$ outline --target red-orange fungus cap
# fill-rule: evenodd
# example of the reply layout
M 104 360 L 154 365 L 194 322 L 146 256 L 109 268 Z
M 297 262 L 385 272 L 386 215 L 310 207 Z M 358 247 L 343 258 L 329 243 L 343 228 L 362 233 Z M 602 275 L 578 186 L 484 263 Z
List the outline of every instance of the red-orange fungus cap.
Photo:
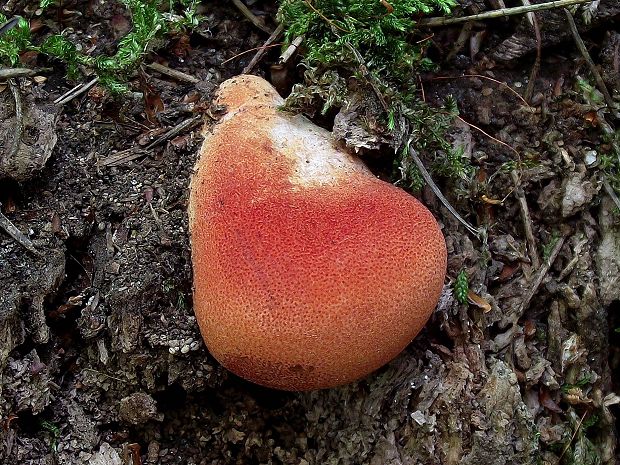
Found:
M 227 114 L 207 133 L 191 184 L 189 211 L 194 279 L 194 311 L 208 349 L 223 366 L 242 377 L 265 386 L 288 390 L 307 390 L 337 386 L 362 378 L 397 356 L 423 327 L 437 304 L 446 274 L 446 245 L 438 224 L 428 210 L 410 194 L 376 178 L 358 159 L 334 143 L 330 133 L 301 116 L 277 110 L 283 101 L 269 82 L 254 76 L 240 76 L 222 83 L 216 103 L 227 107 Z

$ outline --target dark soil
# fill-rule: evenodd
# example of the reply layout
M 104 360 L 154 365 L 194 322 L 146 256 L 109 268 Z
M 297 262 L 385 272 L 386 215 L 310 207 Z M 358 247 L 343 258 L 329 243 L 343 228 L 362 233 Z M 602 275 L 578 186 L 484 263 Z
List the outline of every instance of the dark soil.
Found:
M 0 229 L 0 462 L 20 464 L 472 464 L 614 464 L 620 380 L 620 215 L 602 185 L 601 162 L 611 151 L 602 128 L 619 123 L 602 104 L 594 103 L 577 83 L 580 76 L 594 82 L 566 30 L 543 38 L 542 61 L 528 107 L 509 88 L 523 95 L 534 62 L 535 48 L 506 55 L 506 48 L 526 31 L 534 35 L 523 17 L 477 24 L 472 36 L 481 41 L 480 51 L 461 50 L 436 74 L 423 77 L 426 100 L 439 104 L 450 94 L 457 99 L 463 118 L 453 136 L 478 170 L 469 184 L 436 178 L 452 205 L 471 222 L 488 232 L 487 242 L 471 237 L 429 190 L 418 193 L 442 224 L 449 251 L 448 279 L 438 309 L 422 334 L 392 363 L 365 379 L 345 387 L 309 393 L 287 393 L 262 388 L 235 377 L 217 364 L 205 349 L 192 312 L 192 284 L 186 210 L 188 183 L 201 141 L 199 115 L 210 123 L 209 102 L 218 83 L 241 72 L 254 52 L 226 61 L 268 39 L 231 5 L 206 4 L 204 22 L 192 34 L 171 36 L 146 57 L 200 79 L 198 83 L 181 82 L 144 67 L 131 82 L 131 93 L 117 98 L 98 85 L 59 108 L 51 103 L 77 83 L 66 79 L 63 65 L 40 56 L 23 56 L 27 66 L 49 67 L 41 79 L 20 79 L 18 85 L 28 112 L 26 133 L 32 140 L 21 147 L 18 159 L 0 165 L 0 211 L 34 244 L 34 254 Z M 113 2 L 66 2 L 62 28 L 71 28 L 71 39 L 87 46 L 95 36 L 102 51 L 114 49 L 114 24 L 122 24 L 123 9 Z M 608 2 L 593 28 L 582 33 L 610 91 L 619 97 L 617 3 Z M 14 123 L 14 102 L 9 88 L 0 82 L 0 159 L 6 153 Z M 433 52 L 438 60 L 448 55 L 460 28 L 437 30 Z M 460 305 L 451 294 L 455 277 L 465 268 L 470 279 L 470 304 Z M 1 10 L 6 14 L 34 15 L 32 5 L 9 0 Z M 279 51 L 270 51 L 254 72 L 268 76 Z M 271 28 L 275 5 L 252 6 Z M 190 126 L 150 147 L 152 142 L 185 120 Z M 54 8 L 41 34 L 61 28 Z M 383 152 L 373 165 L 391 166 L 391 155 Z M 527 224 L 533 229 L 530 244 L 524 231 Z

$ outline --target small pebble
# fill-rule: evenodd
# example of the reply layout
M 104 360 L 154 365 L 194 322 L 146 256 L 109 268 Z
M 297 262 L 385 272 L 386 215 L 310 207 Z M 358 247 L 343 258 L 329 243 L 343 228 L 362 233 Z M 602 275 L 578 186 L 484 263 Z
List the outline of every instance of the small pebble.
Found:
M 584 155 L 584 160 L 586 165 L 589 166 L 593 166 L 597 161 L 597 151 L 595 150 L 588 150 Z

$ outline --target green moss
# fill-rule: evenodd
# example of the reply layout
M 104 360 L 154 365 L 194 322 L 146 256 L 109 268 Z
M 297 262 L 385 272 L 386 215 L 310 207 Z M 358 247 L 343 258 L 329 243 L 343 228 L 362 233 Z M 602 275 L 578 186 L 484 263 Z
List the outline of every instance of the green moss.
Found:
M 19 54 L 29 46 L 31 38 L 28 22 L 22 18 L 18 18 L 15 24 L 0 37 L 0 63 L 4 63 L 14 67 L 19 64 Z M 8 19 L 6 16 L 0 13 L 0 26 L 7 23 Z
M 543 261 L 547 262 L 549 259 L 554 248 L 561 236 L 558 231 L 553 231 L 552 235 L 547 243 L 543 244 L 542 248 L 543 254 Z
M 44 40 L 39 46 L 32 42 L 27 21 L 20 19 L 19 25 L 0 37 L 0 62 L 14 66 L 18 64 L 20 53 L 31 50 L 56 58 L 66 65 L 68 78 L 78 77 L 80 66 L 92 69 L 99 78 L 101 83 L 114 92 L 122 92 L 126 90 L 126 82 L 153 45 L 156 39 L 169 32 L 197 26 L 200 20 L 196 14 L 197 0 L 119 0 L 129 11 L 133 25 L 132 30 L 118 42 L 117 51 L 112 55 L 89 56 L 79 52 L 75 44 L 62 35 L 53 35 Z M 50 0 L 42 0 L 40 4 L 43 9 L 55 3 Z M 7 20 L 0 14 L 0 24 Z
M 55 424 L 51 422 L 45 420 L 41 420 L 40 423 L 41 430 L 48 432 L 50 435 L 50 450 L 55 453 L 57 449 L 58 442 L 60 435 L 60 428 Z
M 457 276 L 454 286 L 454 290 L 455 296 L 458 302 L 462 304 L 467 304 L 468 300 L 469 283 L 467 274 L 465 270 L 461 270 Z
M 447 97 L 442 108 L 432 108 L 420 99 L 417 73 L 435 67 L 425 55 L 428 41 L 418 39 L 415 17 L 437 11 L 448 13 L 455 2 L 451 0 L 405 0 L 391 2 L 387 0 L 282 0 L 278 15 L 285 28 L 285 43 L 290 43 L 296 36 L 303 36 L 302 52 L 304 57 L 303 64 L 306 68 L 303 85 L 296 87 L 286 103 L 289 108 L 312 113 L 312 106 L 319 106 L 324 115 L 331 107 L 343 107 L 353 92 L 347 84 L 352 79 L 366 88 L 366 93 L 376 94 L 376 100 L 381 104 L 376 119 L 381 125 L 377 132 L 389 135 L 397 157 L 393 176 L 412 190 L 422 186 L 421 178 L 406 149 L 411 144 L 417 151 L 432 155 L 432 172 L 460 180 L 469 178 L 473 172 L 461 149 L 452 147 L 446 135 L 459 111 L 453 98 Z
M 304 35 L 306 43 L 306 59 L 312 63 L 320 63 L 330 66 L 359 66 L 358 60 L 351 48 L 360 52 L 370 71 L 394 81 L 405 79 L 418 69 L 428 68 L 432 64 L 424 56 L 424 46 L 409 39 L 415 31 L 415 15 L 430 13 L 436 9 L 447 13 L 455 3 L 453 0 L 402 0 L 396 1 L 358 0 L 283 0 L 280 4 L 279 17 L 286 27 L 285 40 L 292 41 L 296 36 Z

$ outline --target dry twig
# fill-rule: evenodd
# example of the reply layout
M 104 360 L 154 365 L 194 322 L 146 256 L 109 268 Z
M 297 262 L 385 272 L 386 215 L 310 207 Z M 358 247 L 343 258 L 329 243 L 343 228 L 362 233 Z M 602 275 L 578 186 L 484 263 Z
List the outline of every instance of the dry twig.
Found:
M 586 46 L 579 33 L 572 14 L 566 7 L 564 10 L 574 41 L 587 64 L 596 81 L 597 85 L 603 96 L 607 105 L 616 118 L 620 118 L 620 113 L 617 109 L 615 104 L 599 72 L 588 51 Z
M 0 212 L 0 227 L 10 236 L 17 242 L 29 251 L 35 255 L 40 255 L 40 253 L 34 246 L 30 239 L 23 234 L 5 215 Z M 0 205 L 1 208 L 1 202 Z
M 620 200 L 616 194 L 616 193 L 613 188 L 609 183 L 607 179 L 606 178 L 603 182 L 603 186 L 606 192 L 610 197 L 616 206 L 616 208 L 620 209 Z
M 240 0 L 232 0 L 232 2 L 247 19 L 256 27 L 269 35 L 273 32 L 263 24 L 257 16 L 253 14 L 245 4 Z
M 15 78 L 30 77 L 36 75 L 37 73 L 36 71 L 28 68 L 0 68 L 0 80 L 2 81 Z
M 497 18 L 523 14 L 525 13 L 563 7 L 579 4 L 589 3 L 593 0 L 560 0 L 531 5 L 491 11 L 464 17 L 438 17 L 423 19 L 417 22 L 417 25 L 421 27 L 435 27 L 466 22 Z
M 560 463 L 563 457 L 566 453 L 570 447 L 579 431 L 584 420 L 588 412 L 587 409 L 580 418 L 572 435 L 569 442 L 567 443 L 562 452 L 558 460 L 558 463 Z
M 528 204 L 522 189 L 520 187 L 519 177 L 514 169 L 511 173 L 511 177 L 515 185 L 515 192 L 520 206 L 522 219 L 524 226 L 526 238 L 528 245 L 529 253 L 532 265 L 536 269 L 540 269 L 540 260 L 537 248 L 537 244 L 534 236 L 531 217 L 529 213 Z
M 13 16 L 12 18 L 8 19 L 5 23 L 1 24 L 0 25 L 0 36 L 6 33 L 18 25 L 21 18 L 20 16 Z
M 530 101 L 533 95 L 534 87 L 540 68 L 542 39 L 539 24 L 536 16 L 533 12 L 529 12 L 528 17 L 534 29 L 536 40 L 536 57 L 530 73 L 527 86 L 524 94 L 524 98 L 526 101 Z M 523 0 L 529 5 L 529 0 Z
M 8 81 L 10 89 L 14 98 L 15 106 L 15 128 L 12 143 L 7 155 L 9 161 L 15 158 L 19 149 L 22 139 L 24 131 L 23 102 L 22 103 L 21 93 L 17 84 L 13 79 L 9 79 Z
M 168 67 L 155 62 L 147 65 L 147 69 L 148 68 L 161 74 L 170 77 L 179 81 L 191 83 L 197 83 L 201 80 L 196 77 L 177 70 L 172 69 Z
M 269 45 L 265 46 L 265 45 L 251 48 L 238 53 L 232 56 L 221 62 L 221 65 L 224 65 L 245 55 L 252 52 L 257 52 L 255 56 L 259 54 L 262 55 L 266 49 L 274 47 L 281 46 L 283 43 L 277 43 Z M 242 74 L 248 74 L 244 71 L 242 71 Z
M 460 223 L 472 234 L 477 238 L 481 239 L 484 231 L 477 229 L 460 216 L 460 215 L 452 206 L 435 183 L 417 154 L 417 152 L 411 147 L 409 147 L 409 153 L 425 181 L 441 202 Z
M 365 61 L 359 51 L 352 46 L 349 42 L 345 42 L 345 44 L 353 54 L 358 62 L 362 74 L 372 88 L 385 112 L 389 114 L 389 109 L 388 105 L 373 76 L 369 71 Z
M 564 280 L 572 271 L 581 257 L 581 253 L 583 248 L 590 240 L 586 237 L 585 237 L 577 243 L 574 248 L 574 256 L 564 268 L 560 273 L 557 280 L 560 282 Z
M 76 86 L 55 100 L 54 103 L 58 105 L 63 105 L 67 103 L 73 99 L 86 92 L 91 88 L 99 81 L 99 77 L 96 77 L 89 82 L 85 84 L 83 83 Z
M 279 64 L 283 64 L 287 62 L 294 54 L 298 48 L 301 44 L 304 38 L 303 35 L 295 38 L 288 47 L 281 55 L 278 62 Z
M 451 62 L 461 50 L 465 45 L 466 42 L 470 39 L 472 31 L 474 24 L 473 22 L 466 22 L 462 27 L 458 37 L 446 58 L 446 62 Z
M 328 18 L 320 11 L 308 0 L 304 0 L 304 1 L 310 9 L 311 9 L 318 15 L 328 24 L 329 24 L 333 29 L 338 30 L 345 33 L 349 33 L 352 31 L 349 31 L 340 27 Z
M 153 148 L 183 132 L 189 129 L 199 123 L 202 119 L 202 115 L 196 115 L 183 121 L 176 125 L 149 144 L 145 148 L 145 150 L 149 150 Z
M 109 167 L 118 166 L 142 157 L 147 155 L 148 152 L 144 149 L 132 147 L 113 154 L 97 162 L 97 167 Z
M 545 277 L 556 259 L 568 236 L 568 233 L 566 233 L 560 237 L 554 246 L 548 258 L 540 268 L 531 286 L 525 295 L 515 313 L 511 315 L 514 319 L 514 321 L 518 320 L 529 306 L 532 299 L 536 294 Z
M 98 166 L 117 166 L 142 157 L 148 154 L 148 151 L 153 148 L 198 124 L 202 119 L 202 115 L 196 115 L 181 122 L 173 127 L 143 148 L 139 148 L 133 147 L 113 154 L 98 162 Z
M 247 66 L 243 69 L 242 74 L 246 74 L 250 72 L 262 57 L 268 48 L 271 47 L 274 42 L 279 39 L 284 30 L 283 24 L 279 24 L 270 36 L 265 42 L 263 46 L 259 48 L 254 56 Z

